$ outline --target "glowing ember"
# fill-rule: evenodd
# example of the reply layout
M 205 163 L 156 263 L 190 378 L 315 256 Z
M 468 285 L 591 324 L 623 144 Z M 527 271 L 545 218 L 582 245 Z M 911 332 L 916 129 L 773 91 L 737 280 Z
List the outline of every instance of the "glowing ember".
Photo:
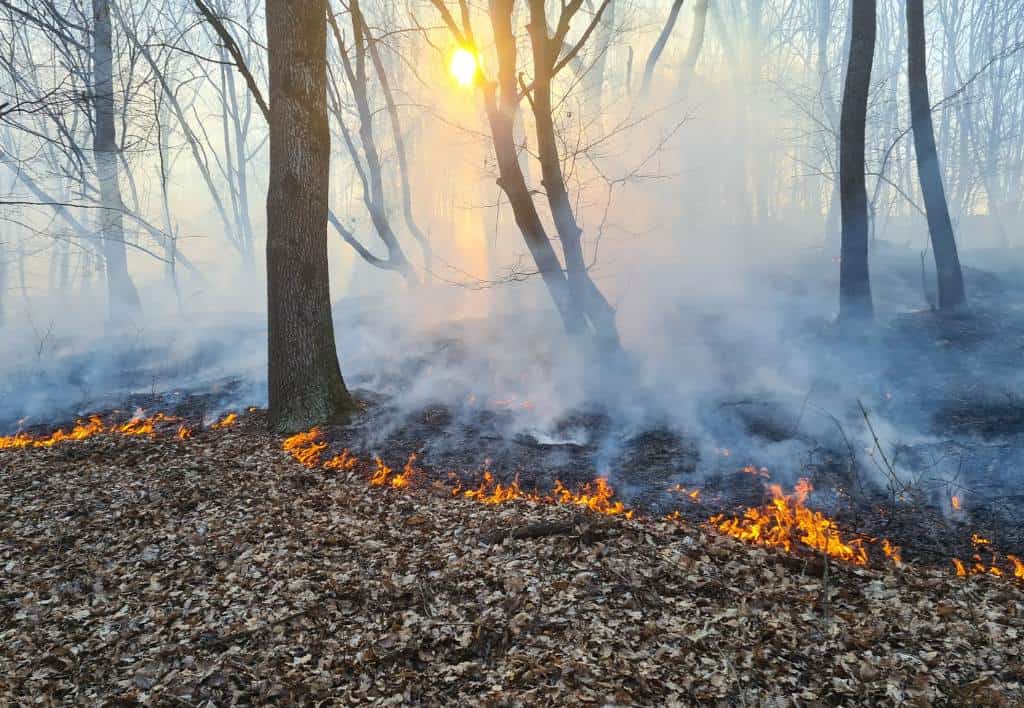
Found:
M 868 564 L 868 555 L 861 540 L 844 541 L 835 523 L 821 513 L 807 508 L 805 502 L 813 487 L 806 479 L 800 479 L 792 495 L 784 494 L 780 485 L 774 484 L 769 488 L 773 498 L 770 504 L 763 507 L 747 509 L 742 518 L 727 518 L 723 515 L 712 516 L 710 523 L 721 532 L 744 541 L 791 551 L 797 543 L 825 553 L 830 556 L 862 566 Z
M 230 426 L 234 424 L 238 418 L 237 414 L 233 412 L 226 414 L 222 419 L 210 426 L 212 430 L 222 429 Z
M 479 70 L 479 65 L 477 55 L 473 52 L 465 48 L 459 48 L 453 53 L 449 63 L 449 70 L 451 74 L 460 85 L 467 88 L 473 86 L 477 78 Z
M 321 455 L 328 445 L 321 440 L 322 434 L 319 428 L 315 427 L 308 431 L 296 434 L 286 439 L 283 443 L 283 448 L 288 452 L 298 461 L 307 468 L 314 468 L 319 464 Z
M 180 425 L 178 429 L 176 434 L 179 440 L 184 440 L 188 439 L 192 437 L 192 433 L 191 429 L 184 425 Z

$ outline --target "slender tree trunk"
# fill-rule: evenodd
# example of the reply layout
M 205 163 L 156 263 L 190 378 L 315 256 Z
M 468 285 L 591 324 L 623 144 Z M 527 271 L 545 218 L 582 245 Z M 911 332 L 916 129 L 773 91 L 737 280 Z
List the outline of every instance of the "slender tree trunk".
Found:
M 865 144 L 866 118 L 876 34 L 876 0 L 852 0 L 849 57 L 840 118 L 840 194 L 842 227 L 840 277 L 840 322 L 869 319 L 873 316 L 868 259 L 868 205 L 865 174 Z
M 327 244 L 330 144 L 326 94 L 326 0 L 266 0 L 266 16 L 268 41 L 270 161 L 267 203 L 268 361 L 269 417 L 273 430 L 292 433 L 329 420 L 343 419 L 356 409 L 343 381 L 336 350 L 330 300 Z
M 7 294 L 8 284 L 7 280 L 8 268 L 7 237 L 7 233 L 0 233 L 0 330 L 5 326 L 5 306 L 7 299 Z
M 926 53 L 923 0 L 906 0 L 908 47 L 908 80 L 914 141 L 918 171 L 938 277 L 938 300 L 940 310 L 949 310 L 965 303 L 964 283 L 946 197 L 936 148 L 927 80 Z
M 679 91 L 681 100 L 686 98 L 705 39 L 708 8 L 708 0 L 697 0 L 693 8 L 694 16 L 694 26 L 683 62 L 680 74 Z
M 587 116 L 591 117 L 603 131 L 604 108 L 603 103 L 604 87 L 608 55 L 610 51 L 615 30 L 615 14 L 616 2 L 613 0 L 608 6 L 598 27 L 594 44 L 593 54 L 594 59 L 590 68 L 583 78 L 584 103 Z
M 140 308 L 139 296 L 128 272 L 123 225 L 123 206 L 118 173 L 118 151 L 114 119 L 112 33 L 109 0 L 92 0 L 94 31 L 93 37 L 94 107 L 95 112 L 94 147 L 96 169 L 100 184 L 101 204 L 99 219 L 107 277 L 109 314 L 112 321 L 117 322 L 124 316 L 136 313 Z
M 561 165 L 553 119 L 551 76 L 559 45 L 548 37 L 543 0 L 531 0 L 531 17 L 529 27 L 534 60 L 534 86 L 532 103 L 543 185 L 565 258 L 566 269 L 570 298 L 574 308 L 585 313 L 604 346 L 613 350 L 620 349 L 614 311 L 590 279 L 582 250 L 582 230 L 577 223 L 566 187 Z
M 649 55 L 645 65 L 641 89 L 641 95 L 646 96 L 649 91 L 655 69 L 672 33 L 683 5 L 684 0 L 673 0 L 666 22 Z
M 517 47 L 512 24 L 513 0 L 497 0 L 491 6 L 491 16 L 498 61 L 498 84 L 485 84 L 483 88 L 485 108 L 491 130 L 499 172 L 498 184 L 509 199 L 515 221 L 529 249 L 540 274 L 560 314 L 567 333 L 580 334 L 586 329 L 583 314 L 570 300 L 565 276 L 536 208 L 525 178 L 516 148 L 514 129 L 515 117 L 518 111 L 517 78 Z

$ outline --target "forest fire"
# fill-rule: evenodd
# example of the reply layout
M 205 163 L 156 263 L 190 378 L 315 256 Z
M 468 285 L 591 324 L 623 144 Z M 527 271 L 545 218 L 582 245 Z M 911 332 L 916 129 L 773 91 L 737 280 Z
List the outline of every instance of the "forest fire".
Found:
M 221 419 L 210 426 L 211 430 L 223 429 L 232 425 L 238 420 L 238 416 L 235 412 L 230 412 Z
M 698 503 L 701 497 L 701 489 L 697 488 L 691 489 L 685 487 L 678 483 L 668 488 L 669 492 L 681 495 L 693 502 Z
M 490 471 L 484 471 L 480 485 L 466 490 L 456 475 L 451 490 L 452 496 L 465 498 L 489 505 L 520 501 L 582 507 L 601 514 L 632 519 L 635 512 L 627 508 L 623 502 L 614 499 L 614 490 L 606 479 L 602 478 L 580 485 L 574 492 L 557 479 L 550 496 L 523 490 L 517 479 L 507 484 L 499 483 Z M 320 466 L 320 459 L 327 446 L 320 429 L 314 428 L 309 431 L 296 434 L 285 439 L 281 446 L 302 465 L 311 469 Z M 396 490 L 409 489 L 418 473 L 414 465 L 416 455 L 411 454 L 400 473 L 396 473 L 379 457 L 375 457 L 367 478 L 368 484 L 375 487 L 389 487 Z M 337 470 L 351 470 L 358 466 L 359 460 L 345 451 L 323 463 L 322 468 Z
M 835 522 L 820 512 L 809 509 L 804 503 L 813 488 L 808 480 L 801 478 L 792 494 L 786 495 L 779 484 L 770 484 L 771 502 L 765 506 L 748 508 L 742 517 L 729 518 L 721 514 L 711 517 L 710 522 L 717 530 L 740 540 L 770 547 L 791 551 L 799 544 L 828 555 L 861 566 L 868 565 L 868 554 L 863 541 L 859 539 L 844 540 Z M 891 558 L 899 559 L 899 549 L 884 542 L 889 550 L 886 555 Z
M 712 516 L 710 523 L 721 532 L 742 540 L 790 551 L 801 545 L 856 565 L 867 566 L 869 559 L 865 543 L 862 539 L 844 540 L 834 521 L 806 506 L 805 502 L 812 489 L 808 480 L 800 480 L 793 495 L 784 495 L 780 485 L 771 485 L 772 503 L 764 507 L 748 509 L 743 517 L 728 519 L 723 515 Z M 496 505 L 517 501 L 582 507 L 601 514 L 632 519 L 635 513 L 614 497 L 614 490 L 605 478 L 598 478 L 572 491 L 557 479 L 550 495 L 524 491 L 517 478 L 508 483 L 499 482 L 490 471 L 485 471 L 478 486 L 466 489 L 456 474 L 451 489 L 452 496 L 470 499 L 486 505 Z M 316 466 L 325 447 L 320 430 L 315 429 L 286 438 L 283 446 L 299 463 L 311 468 Z M 367 482 L 372 486 L 403 490 L 409 488 L 414 474 L 414 454 L 399 474 L 395 474 L 378 456 L 375 460 Z M 346 450 L 323 465 L 327 469 L 353 469 L 359 462 Z M 880 545 L 883 555 L 898 567 L 902 565 L 901 549 L 884 538 Z M 693 501 L 700 499 L 699 490 L 687 490 L 677 485 L 671 491 L 680 491 Z M 767 470 L 757 469 L 758 476 L 767 476 Z
M 160 413 L 147 417 L 140 411 L 132 419 L 120 424 L 105 424 L 99 416 L 91 416 L 87 419 L 77 421 L 74 427 L 69 431 L 61 429 L 44 436 L 33 436 L 27 433 L 17 433 L 13 435 L 0 437 L 0 449 L 48 448 L 64 442 L 85 440 L 104 433 L 129 437 L 155 434 L 157 425 L 178 422 L 179 418 Z M 179 427 L 178 437 L 183 439 L 181 431 Z
M 1008 575 L 1020 579 L 1024 579 L 1024 561 L 1012 554 L 1007 554 L 1005 557 L 1008 563 L 1001 563 L 999 554 L 994 548 L 991 540 L 975 532 L 972 536 L 971 540 L 974 551 L 969 565 L 956 556 L 951 561 L 958 576 L 965 577 L 980 575 L 989 575 L 997 577 L 1002 577 Z
M 34 436 L 28 433 L 21 432 L 8 436 L 0 436 L 0 449 L 49 448 L 61 443 L 85 440 L 103 434 L 128 437 L 155 435 L 158 431 L 158 426 L 177 425 L 175 434 L 176 438 L 183 441 L 192 438 L 194 432 L 180 417 L 159 412 L 151 416 L 146 416 L 140 409 L 132 418 L 123 423 L 105 423 L 101 417 L 94 415 L 86 419 L 77 421 L 70 431 L 59 429 L 47 435 Z M 238 419 L 237 413 L 229 413 L 225 418 L 211 426 L 211 430 L 222 429 L 231 425 Z
M 807 507 L 806 502 L 813 489 L 808 479 L 800 479 L 791 494 L 785 494 L 780 484 L 769 484 L 770 502 L 762 507 L 750 507 L 739 517 L 720 514 L 710 517 L 709 524 L 717 531 L 743 541 L 791 552 L 804 547 L 859 566 L 869 565 L 868 544 L 876 544 L 886 559 L 898 568 L 902 566 L 901 548 L 887 539 L 845 538 L 833 519 Z M 550 493 L 524 490 L 517 478 L 507 483 L 500 482 L 492 472 L 485 470 L 478 485 L 467 488 L 459 475 L 452 473 L 446 486 L 453 497 L 460 497 L 487 505 L 497 505 L 517 501 L 578 507 L 605 515 L 633 519 L 636 513 L 619 500 L 607 479 L 601 477 L 571 489 L 557 479 Z M 361 467 L 367 470 L 368 485 L 402 491 L 412 488 L 421 472 L 415 467 L 416 454 L 410 455 L 402 469 L 396 472 L 378 457 L 367 465 L 346 449 L 325 460 L 328 444 L 321 429 L 315 427 L 284 439 L 281 447 L 305 468 L 341 471 L 352 471 Z M 176 424 L 174 436 L 181 441 L 192 439 L 193 431 L 178 417 L 161 413 L 146 417 L 140 410 L 133 418 L 123 423 L 106 423 L 97 415 L 79 421 L 69 430 L 59 429 L 47 435 L 34 435 L 22 432 L 0 438 L 0 449 L 50 448 L 61 443 L 88 439 L 103 434 L 135 437 L 156 435 L 162 426 Z M 968 577 L 978 575 L 1024 579 L 1024 560 L 1015 555 L 996 553 L 991 540 L 976 533 L 971 538 L 974 551 L 969 562 L 953 557 L 952 562 L 957 576 Z M 681 495 L 692 502 L 700 502 L 702 490 L 677 484 L 667 490 Z M 238 421 L 238 414 L 230 413 L 211 426 L 209 430 L 223 430 Z M 768 478 L 767 469 L 748 467 L 743 472 Z M 682 516 L 677 511 L 665 518 L 682 522 Z
M 321 456 L 327 445 L 322 439 L 322 433 L 320 429 L 315 427 L 306 432 L 296 434 L 286 439 L 283 443 L 283 449 L 291 454 L 301 464 L 309 469 L 317 466 Z

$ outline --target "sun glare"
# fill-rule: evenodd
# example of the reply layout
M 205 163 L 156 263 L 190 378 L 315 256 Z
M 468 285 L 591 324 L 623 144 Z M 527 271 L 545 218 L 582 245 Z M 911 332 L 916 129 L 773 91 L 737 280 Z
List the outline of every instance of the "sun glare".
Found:
M 449 70 L 451 74 L 459 84 L 465 87 L 471 87 L 475 82 L 478 71 L 478 62 L 475 54 L 470 50 L 463 48 L 459 48 L 452 55 L 449 65 Z

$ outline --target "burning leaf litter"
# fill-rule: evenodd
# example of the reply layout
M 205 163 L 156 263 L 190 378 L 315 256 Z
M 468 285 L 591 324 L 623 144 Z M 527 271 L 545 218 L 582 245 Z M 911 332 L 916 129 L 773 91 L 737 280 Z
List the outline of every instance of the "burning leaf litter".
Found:
M 795 571 L 788 558 L 759 546 L 734 543 L 706 525 L 591 515 L 587 499 L 604 497 L 595 484 L 581 504 L 482 504 L 472 497 L 420 480 L 413 461 L 386 474 L 388 494 L 364 482 L 377 467 L 319 449 L 317 471 L 292 463 L 255 419 L 180 444 L 174 435 L 95 435 L 74 444 L 1 450 L 0 563 L 0 705 L 33 701 L 87 704 L 153 704 L 542 705 L 593 704 L 696 705 L 1015 705 L 1024 700 L 1020 639 L 1024 630 L 1024 588 L 986 574 L 963 582 L 937 568 L 868 567 L 837 563 L 824 575 Z M 536 537 L 498 532 L 522 528 L 556 529 L 564 532 Z M 413 484 L 397 493 L 392 483 L 408 470 Z M 489 497 L 501 482 L 493 479 L 484 490 Z

